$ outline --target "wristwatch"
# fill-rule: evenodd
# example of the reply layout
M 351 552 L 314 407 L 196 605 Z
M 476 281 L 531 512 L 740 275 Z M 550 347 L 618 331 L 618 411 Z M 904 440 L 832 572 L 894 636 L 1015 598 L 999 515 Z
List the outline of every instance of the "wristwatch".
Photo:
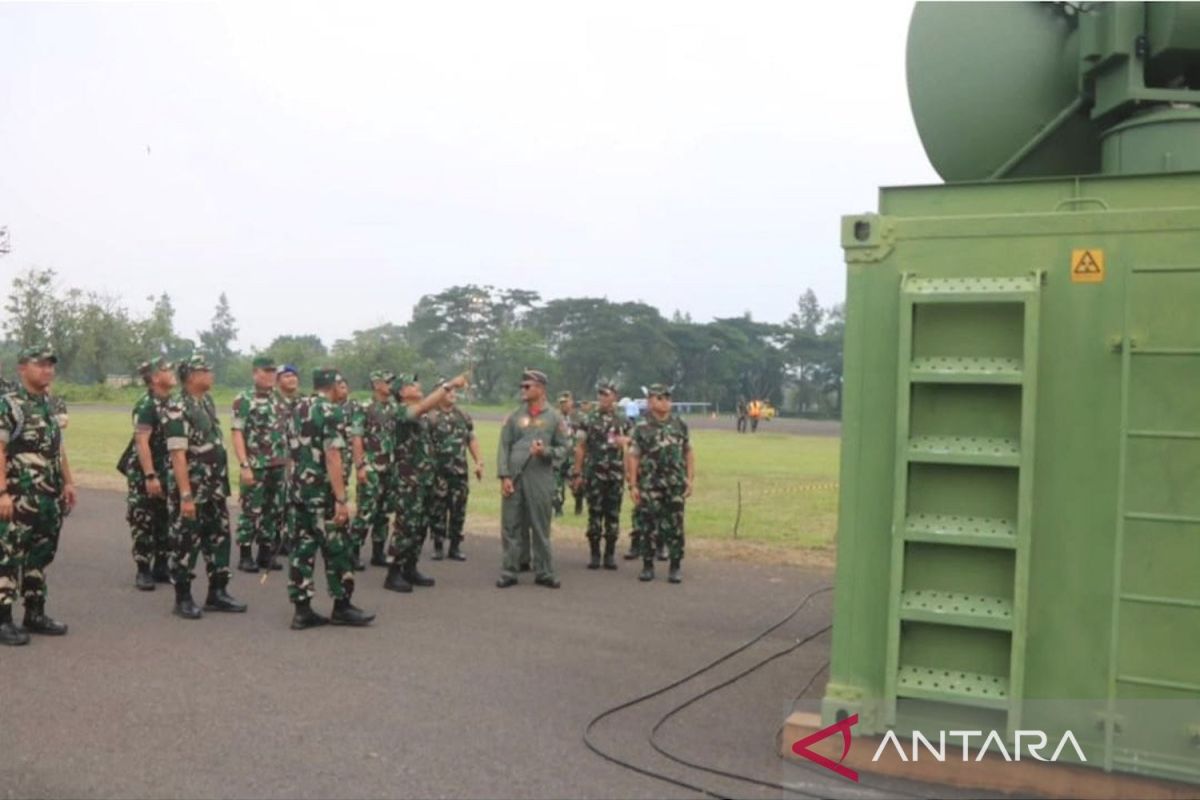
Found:
M 344 505 L 346 504 L 346 499 L 344 498 L 336 498 L 335 496 L 335 504 L 339 504 Z
M 182 502 L 190 502 L 194 500 L 193 496 L 190 492 L 188 493 L 183 493 L 179 496 Z
M 156 472 L 150 472 L 145 474 L 145 480 L 157 480 L 158 476 Z
M 252 468 L 249 462 L 241 462 L 239 465 L 241 469 L 250 469 Z

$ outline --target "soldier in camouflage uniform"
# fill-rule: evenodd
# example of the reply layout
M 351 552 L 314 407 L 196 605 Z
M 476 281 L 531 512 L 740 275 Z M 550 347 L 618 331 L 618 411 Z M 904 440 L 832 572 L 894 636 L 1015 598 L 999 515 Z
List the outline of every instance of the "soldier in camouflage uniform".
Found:
M 293 365 L 285 364 L 276 372 L 276 389 L 281 403 L 286 413 L 289 441 L 293 438 L 292 429 L 295 409 L 302 396 L 299 387 L 300 379 L 298 369 Z M 289 554 L 294 535 L 296 522 L 295 507 L 289 500 L 285 504 L 285 527 L 280 538 L 279 554 L 285 556 Z M 289 458 L 285 473 L 285 486 L 290 486 L 291 467 L 289 450 Z
M 571 486 L 575 504 L 575 514 L 579 516 L 582 512 L 584 494 L 581 490 L 575 490 L 571 478 L 574 457 L 574 446 L 582 416 L 575 407 L 573 395 L 569 390 L 559 394 L 558 403 L 559 413 L 566 423 L 569 436 L 572 440 L 572 448 L 565 459 L 555 464 L 555 490 L 554 513 L 556 517 L 562 517 L 567 488 Z
M 670 563 L 668 580 L 672 583 L 681 583 L 680 569 L 684 551 L 684 502 L 692 493 L 694 474 L 694 456 L 686 423 L 671 412 L 671 388 L 662 384 L 654 384 L 648 389 L 649 403 L 648 412 L 634 429 L 628 457 L 630 494 L 635 506 L 635 519 L 642 536 L 643 571 L 638 578 L 643 581 L 654 580 L 654 534 L 658 535 L 669 551 Z
M 211 364 L 204 355 L 194 354 L 180 364 L 178 370 L 183 389 L 182 396 L 171 400 L 164 408 L 164 434 L 171 461 L 168 485 L 168 501 L 173 549 L 171 571 L 176 593 L 175 614 L 185 619 L 199 619 L 204 615 L 191 596 L 192 571 L 202 552 L 209 581 L 204 610 L 243 613 L 247 608 L 226 592 L 231 573 L 229 565 L 231 546 L 227 500 L 229 493 L 228 461 L 216 408 L 209 391 L 213 381 Z
M 330 367 L 314 370 L 313 383 L 315 394 L 298 401 L 293 418 L 291 496 L 297 519 L 296 538 L 290 560 L 288 595 L 295 608 L 291 628 L 301 630 L 329 623 L 364 627 L 374 619 L 374 614 L 365 613 L 351 603 L 355 582 L 350 553 L 351 545 L 347 530 L 349 515 L 342 459 L 345 443 L 341 436 L 343 408 L 337 403 L 338 384 L 344 382 L 340 374 Z M 327 618 L 312 611 L 310 602 L 315 595 L 314 567 L 318 549 L 324 561 L 327 586 L 334 601 L 332 616 Z
M 357 509 L 351 530 L 353 551 L 357 553 L 370 535 L 372 551 L 370 563 L 375 566 L 386 566 L 384 550 L 388 534 L 388 511 L 393 495 L 396 402 L 392 396 L 395 375 L 388 371 L 377 370 L 370 373 L 373 397 L 369 403 L 356 403 L 350 426 L 352 448 L 357 480 Z
M 450 390 L 443 399 L 438 409 L 430 413 L 430 419 L 435 475 L 430 514 L 430 523 L 434 546 L 433 560 L 442 560 L 445 540 L 449 540 L 449 559 L 457 561 L 466 561 L 461 549 L 469 489 L 468 450 L 475 465 L 476 480 L 482 480 L 483 468 L 479 446 L 471 416 L 456 405 L 456 391 Z
M 157 582 L 170 582 L 169 561 L 171 549 L 168 512 L 165 488 L 170 467 L 163 427 L 163 411 L 176 384 L 173 364 L 163 357 L 141 364 L 138 370 L 148 390 L 136 403 L 132 412 L 133 435 L 118 465 L 128 484 L 126 517 L 131 529 L 133 556 L 137 570 L 135 582 L 136 588 L 143 591 L 153 591 Z
M 616 570 L 615 549 L 618 536 L 623 491 L 625 446 L 632 428 L 622 409 L 618 406 L 615 385 L 603 381 L 597 387 L 598 403 L 595 409 L 580 420 L 574 454 L 573 489 L 586 493 L 588 509 L 587 537 L 590 550 L 589 570 L 601 567 L 600 539 L 604 539 L 603 568 Z
M 231 438 L 239 466 L 240 503 L 241 511 L 236 530 L 240 554 L 238 569 L 250 573 L 283 569 L 276 556 L 284 530 L 286 510 L 286 470 L 290 436 L 289 409 L 275 389 L 277 368 L 273 358 L 259 355 L 252 360 L 254 389 L 239 393 L 232 405 Z M 258 543 L 257 562 L 253 557 L 252 548 Z
M 29 642 L 29 634 L 64 635 L 68 627 L 45 614 L 46 587 L 45 570 L 55 557 L 64 511 L 74 507 L 76 495 L 59 425 L 47 392 L 55 375 L 56 356 L 48 347 L 28 347 L 19 352 L 19 386 L 0 397 L 0 468 L 5 476 L 5 487 L 0 496 L 0 645 L 23 645 Z M 12 613 L 18 589 L 24 598 L 25 612 L 23 629 L 13 624 Z
M 399 592 L 411 592 L 414 586 L 431 587 L 436 582 L 418 571 L 417 564 L 429 524 L 428 503 L 432 488 L 434 472 L 430 448 L 429 422 L 425 415 L 439 404 L 449 391 L 466 386 L 466 376 L 462 375 L 440 386 L 428 396 L 424 398 L 416 375 L 408 376 L 400 375 L 397 379 L 398 398 L 402 404 L 396 415 L 396 444 L 394 452 L 395 474 L 395 515 L 391 539 L 387 551 L 388 573 L 383 588 Z
M 348 384 L 344 377 L 339 377 L 335 384 L 332 400 L 339 408 L 338 427 L 338 435 L 343 444 L 340 452 L 343 480 L 343 485 L 348 493 L 354 477 L 351 427 L 353 418 L 358 412 L 359 401 L 351 399 Z M 345 523 L 338 527 L 338 533 L 345 538 L 348 543 L 351 563 L 353 571 L 365 571 L 365 566 L 361 560 L 358 549 L 352 537 L 351 520 L 347 519 Z

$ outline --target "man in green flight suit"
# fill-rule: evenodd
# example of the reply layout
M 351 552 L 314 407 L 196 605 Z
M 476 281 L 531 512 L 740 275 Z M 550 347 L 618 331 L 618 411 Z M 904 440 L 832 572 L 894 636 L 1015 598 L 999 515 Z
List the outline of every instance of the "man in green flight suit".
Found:
M 254 389 L 240 393 L 234 400 L 232 410 L 232 440 L 240 471 L 240 514 L 237 530 L 240 558 L 237 569 L 247 572 L 283 569 L 277 557 L 286 517 L 286 467 L 289 449 L 290 424 L 287 416 L 289 409 L 275 390 L 277 366 L 270 356 L 256 356 L 252 362 Z M 252 556 L 253 543 L 258 543 L 257 563 Z
M 676 584 L 681 582 L 680 569 L 684 551 L 684 508 L 686 498 L 691 496 L 694 482 L 694 456 L 686 423 L 671 411 L 671 387 L 654 383 L 648 390 L 648 411 L 634 429 L 628 453 L 628 478 L 631 499 L 635 505 L 635 524 L 642 536 L 641 545 L 644 568 L 638 580 L 649 581 L 654 579 L 655 538 L 668 549 L 670 560 L 668 581 Z
M 520 537 L 527 525 L 532 536 L 532 550 L 536 584 L 550 588 L 558 588 L 560 583 L 555 574 L 550 545 L 550 529 L 555 491 L 554 466 L 567 458 L 572 442 L 565 422 L 558 412 L 546 404 L 547 376 L 539 370 L 525 369 L 520 385 L 523 404 L 505 419 L 501 426 L 497 474 L 501 481 L 503 558 L 501 576 L 497 582 L 499 589 L 516 585 L 520 562 Z
M 66 635 L 68 627 L 45 614 L 46 589 L 45 568 L 52 562 L 57 549 L 64 511 L 75 507 L 76 493 L 62 440 L 60 424 L 48 392 L 55 376 L 56 355 L 46 346 L 25 347 L 18 356 L 18 385 L 0 397 L 0 473 L 6 477 L 0 493 L 0 645 L 23 645 L 29 643 L 29 634 Z M 18 590 L 25 600 L 24 629 L 13 624 L 12 612 Z
M 182 397 L 173 398 L 164 408 L 164 434 L 171 461 L 168 484 L 168 503 L 173 547 L 171 570 L 176 592 L 175 614 L 185 619 L 199 619 L 204 615 L 191 596 L 192 571 L 202 552 L 208 576 L 208 591 L 204 608 L 211 611 L 244 612 L 248 608 L 226 592 L 231 574 L 229 564 L 231 547 L 227 501 L 229 490 L 228 460 L 214 401 L 209 393 L 213 382 L 212 365 L 204 355 L 194 354 L 177 366 L 183 388 Z
M 355 403 L 350 428 L 353 457 L 357 480 L 357 510 L 351 529 L 354 553 L 358 553 L 370 534 L 372 552 L 370 563 L 375 566 L 386 566 L 384 551 L 388 534 L 388 513 L 393 491 L 396 403 L 392 396 L 392 387 L 396 376 L 390 371 L 376 370 L 370 374 L 373 397 L 369 403 Z
M 137 570 L 135 584 L 138 590 L 153 591 L 159 582 L 169 582 L 169 563 L 170 553 L 169 518 L 165 490 L 170 464 L 163 428 L 163 412 L 176 384 L 173 364 L 161 357 L 139 365 L 139 372 L 148 390 L 134 405 L 132 415 L 133 435 L 117 468 L 126 476 L 128 486 L 126 518 L 131 530 L 133 556 Z
M 440 386 L 425 397 L 417 376 L 398 376 L 396 382 L 401 406 L 396 415 L 396 445 L 394 453 L 395 495 L 393 532 L 387 552 L 388 574 L 384 584 L 385 589 L 400 592 L 411 592 L 414 586 L 433 587 L 435 580 L 419 572 L 417 564 L 429 525 L 429 508 L 434 476 L 434 464 L 430 450 L 430 437 L 428 420 L 425 415 L 440 404 L 447 393 L 467 385 L 466 374 Z

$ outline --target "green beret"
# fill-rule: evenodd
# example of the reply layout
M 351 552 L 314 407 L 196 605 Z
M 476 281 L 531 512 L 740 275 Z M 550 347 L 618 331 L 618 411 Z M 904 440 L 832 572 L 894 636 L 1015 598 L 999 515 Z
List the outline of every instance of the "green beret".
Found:
M 546 374 L 539 370 L 532 368 L 526 368 L 522 375 L 522 381 L 531 381 L 539 383 L 544 386 L 548 384 L 548 380 Z
M 333 386 L 339 381 L 343 379 L 340 373 L 336 368 L 328 367 L 323 367 L 313 370 L 313 388 L 317 390 L 329 388 Z
M 660 383 L 653 383 L 647 389 L 647 395 L 649 396 L 660 395 L 668 397 L 671 397 L 673 387 Z
M 559 402 L 568 401 L 573 401 L 574 399 L 572 392 L 568 391 L 564 391 L 560 393 L 558 398 Z
M 47 345 L 37 345 L 20 349 L 18 357 L 18 363 L 22 364 L 30 362 L 40 362 L 47 361 L 53 364 L 57 363 L 57 357 L 53 350 Z
M 252 365 L 254 369 L 275 370 L 277 367 L 276 361 L 271 356 L 261 355 L 255 357 L 252 361 Z

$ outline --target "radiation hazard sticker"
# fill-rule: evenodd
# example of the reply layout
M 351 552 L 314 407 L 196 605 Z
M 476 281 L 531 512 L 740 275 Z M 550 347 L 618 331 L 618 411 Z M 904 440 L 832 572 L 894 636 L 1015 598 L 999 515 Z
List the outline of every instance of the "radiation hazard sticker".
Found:
M 1071 281 L 1078 283 L 1096 283 L 1103 282 L 1105 277 L 1105 263 L 1103 250 L 1097 249 L 1072 250 L 1071 265 Z

